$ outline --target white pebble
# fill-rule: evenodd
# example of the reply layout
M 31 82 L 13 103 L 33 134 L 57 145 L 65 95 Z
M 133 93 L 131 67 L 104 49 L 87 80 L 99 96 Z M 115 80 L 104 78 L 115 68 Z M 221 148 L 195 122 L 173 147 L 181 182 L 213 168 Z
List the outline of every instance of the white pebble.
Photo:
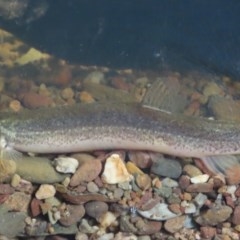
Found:
M 54 196 L 56 192 L 56 190 L 53 185 L 46 184 L 42 184 L 39 188 L 35 195 L 36 198 L 40 200 L 42 199 L 46 199 Z
M 178 215 L 172 212 L 168 209 L 168 205 L 165 203 L 158 203 L 152 208 L 148 210 L 144 211 L 138 210 L 137 208 L 137 211 L 141 216 L 151 220 L 161 221 L 173 218 L 177 216 L 179 216 Z
M 79 165 L 79 163 L 77 159 L 69 157 L 59 157 L 54 159 L 54 164 L 56 168 L 57 171 L 63 173 L 75 173 L 75 172 Z
M 115 184 L 123 182 L 128 182 L 132 180 L 133 178 L 134 177 L 130 174 L 128 172 L 124 163 L 119 154 L 113 154 L 108 158 L 107 158 L 102 176 L 102 180 L 106 183 L 111 184 Z
M 209 175 L 205 174 L 201 174 L 203 175 L 200 175 L 190 178 L 191 183 L 195 184 L 200 183 L 206 183 L 208 181 L 209 177 Z

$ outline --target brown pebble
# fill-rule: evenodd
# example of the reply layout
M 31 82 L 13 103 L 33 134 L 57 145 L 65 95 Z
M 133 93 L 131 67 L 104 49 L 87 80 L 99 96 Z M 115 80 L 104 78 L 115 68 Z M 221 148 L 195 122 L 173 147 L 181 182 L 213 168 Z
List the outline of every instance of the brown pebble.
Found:
M 165 224 L 164 225 L 165 230 L 169 232 L 170 233 L 174 233 L 178 231 L 183 228 L 185 219 L 185 216 L 178 216 L 180 217 L 176 217 L 171 219 L 166 220 Z
M 240 225 L 240 206 L 236 206 L 234 209 L 232 219 L 232 223 L 236 225 Z
M 16 100 L 12 100 L 9 105 L 10 109 L 14 111 L 15 112 L 19 112 L 20 111 L 22 107 L 20 101 Z
M 182 175 L 179 179 L 179 185 L 181 189 L 185 190 L 190 184 L 190 178 L 186 175 Z
M 229 195 L 225 196 L 225 198 L 226 204 L 234 209 L 235 205 L 233 198 Z
M 160 231 L 162 226 L 162 223 L 157 221 L 146 221 L 148 220 L 143 221 L 142 219 L 138 221 L 135 225 L 136 226 L 138 230 L 137 234 L 140 235 L 148 235 L 156 233 Z
M 80 96 L 79 97 L 81 102 L 86 103 L 91 103 L 95 101 L 91 94 L 85 91 L 81 91 L 83 92 L 80 92 Z
M 102 164 L 100 160 L 96 159 L 94 160 L 90 160 L 85 162 L 81 165 L 79 167 L 72 177 L 70 181 L 70 186 L 76 186 L 85 181 L 88 182 L 92 181 L 97 178 L 100 173 L 102 169 Z
M 70 67 L 66 66 L 65 66 L 63 67 L 62 67 L 60 71 L 56 74 L 53 80 L 55 81 L 53 82 L 59 85 L 66 85 L 71 81 L 72 77 L 72 73 Z
M 175 203 L 171 204 L 168 206 L 168 207 L 170 211 L 176 214 L 178 214 L 182 213 L 182 209 L 180 205 L 181 204 Z
M 85 206 L 86 214 L 91 217 L 92 217 L 97 220 L 100 217 L 105 213 L 108 211 L 108 206 L 105 202 L 97 201 L 92 201 L 85 204 Z
M 83 206 L 84 205 L 66 205 L 66 209 L 64 209 L 61 213 L 61 219 L 59 220 L 62 225 L 66 226 L 70 226 L 74 224 L 80 220 L 84 215 L 85 214 L 85 210 Z
M 35 198 L 33 198 L 31 202 L 30 207 L 32 215 L 32 217 L 34 217 L 38 216 L 41 212 L 41 206 L 40 206 L 42 202 L 42 201 Z
M 33 92 L 28 92 L 24 94 L 22 101 L 23 105 L 28 108 L 35 109 L 33 108 L 45 107 L 49 106 L 54 102 L 49 97 L 41 95 L 37 93 Z
M 136 177 L 136 183 L 141 190 L 146 190 L 150 188 L 151 186 L 151 179 L 148 174 L 138 174 Z
M 123 77 L 117 76 L 113 78 L 111 82 L 112 84 L 115 88 L 127 91 L 129 91 L 130 87 L 130 84 L 123 80 L 125 79 L 121 78 Z
M 9 184 L 0 184 L 0 194 L 11 194 L 15 192 L 15 189 Z
M 202 238 L 207 239 L 212 239 L 216 234 L 216 228 L 205 226 L 207 227 L 202 227 L 200 228 L 201 236 Z
M 208 193 L 213 191 L 213 184 L 209 183 L 198 183 L 196 184 L 190 184 L 186 189 L 186 191 L 192 193 L 190 192 L 195 192 Z
M 220 205 L 221 206 L 214 206 L 201 214 L 200 216 L 195 219 L 196 222 L 202 226 L 208 226 L 206 225 L 214 226 L 225 221 L 229 218 L 232 213 L 232 208 L 228 206 L 224 206 Z
M 200 175 L 202 175 L 202 173 L 196 166 L 189 164 L 188 164 L 184 166 L 183 171 L 184 172 L 188 175 L 188 176 L 193 177 Z
M 192 195 L 189 193 L 184 192 L 183 195 L 182 199 L 187 201 L 191 201 L 192 199 Z
M 232 166 L 233 167 L 227 169 L 225 173 L 227 182 L 228 185 L 232 185 L 239 184 L 240 182 L 240 167 L 239 165 L 236 165 Z
M 177 203 L 172 203 L 174 204 L 170 204 L 168 207 L 170 211 L 176 214 L 178 214 L 182 213 L 182 209 L 181 205 Z
M 136 151 L 130 151 L 128 154 L 130 161 L 131 161 L 138 167 L 143 169 L 146 168 L 150 168 L 152 164 L 152 160 L 150 155 L 146 152 Z
M 239 186 L 235 192 L 235 196 L 237 197 L 240 197 L 240 188 Z

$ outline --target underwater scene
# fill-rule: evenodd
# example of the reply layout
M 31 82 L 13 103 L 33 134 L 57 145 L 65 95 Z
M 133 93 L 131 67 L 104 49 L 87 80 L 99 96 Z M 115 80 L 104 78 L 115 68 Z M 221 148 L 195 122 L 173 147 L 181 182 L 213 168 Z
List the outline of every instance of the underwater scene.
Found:
M 235 1 L 214 0 L 208 3 L 204 1 L 144 0 L 115 1 L 73 0 L 65 1 L 35 0 L 1 0 L 0 5 L 0 239 L 77 240 L 155 240 L 193 240 L 197 239 L 232 240 L 240 239 L 240 28 L 240 3 Z

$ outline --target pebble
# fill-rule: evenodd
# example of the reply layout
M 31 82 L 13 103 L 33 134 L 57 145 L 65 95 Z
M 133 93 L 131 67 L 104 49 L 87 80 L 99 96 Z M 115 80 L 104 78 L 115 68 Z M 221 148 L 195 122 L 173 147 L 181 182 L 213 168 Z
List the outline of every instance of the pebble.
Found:
M 232 222 L 232 223 L 236 225 L 240 225 L 240 206 L 236 206 L 233 211 Z
M 53 102 L 52 99 L 47 96 L 44 96 L 34 92 L 28 92 L 24 94 L 22 101 L 23 105 L 28 108 L 32 109 L 42 107 L 47 107 L 51 106 Z
M 223 95 L 223 91 L 219 86 L 217 83 L 213 82 L 208 82 L 204 88 L 203 91 L 203 95 L 207 97 L 215 95 Z
M 77 168 L 78 168 L 79 164 L 78 160 L 74 159 L 76 158 L 66 157 L 59 157 L 54 159 L 54 164 L 57 171 L 61 173 L 75 173 Z
M 195 184 L 202 183 L 206 183 L 208 180 L 210 176 L 207 174 L 203 174 L 201 175 L 200 175 L 193 177 L 190 178 L 191 183 Z
M 122 215 L 120 218 L 119 222 L 120 228 L 121 231 L 124 232 L 131 233 L 135 233 L 137 232 L 137 228 L 135 227 L 133 223 L 130 222 L 130 216 L 126 215 Z
M 24 232 L 25 227 L 26 225 L 24 220 L 27 218 L 27 214 L 24 212 L 6 212 L 8 211 L 3 209 L 5 208 L 3 206 L 0 210 L 0 231 L 1 235 L 8 237 L 7 239 L 10 238 L 14 238 Z
M 42 184 L 39 188 L 35 194 L 35 197 L 40 200 L 42 199 L 46 199 L 54 196 L 56 192 L 56 190 L 54 186 L 49 184 Z
M 8 194 L 13 194 L 15 191 L 15 189 L 9 184 L 0 183 L 0 193 L 1 195 Z
M 70 181 L 70 186 L 74 187 L 75 186 L 79 185 L 83 182 L 88 182 L 92 181 L 96 178 L 97 178 L 100 173 L 102 169 L 102 164 L 100 160 L 96 159 L 94 160 L 90 160 L 83 163 L 82 163 L 72 177 Z
M 63 226 L 69 226 L 74 224 L 79 221 L 84 216 L 85 212 L 85 207 L 84 209 L 83 205 L 66 205 L 66 209 L 64 209 L 61 213 L 61 217 L 59 221 Z
M 11 186 L 17 188 L 15 187 L 19 186 L 21 179 L 21 178 L 18 174 L 14 174 L 11 180 Z
M 189 164 L 188 164 L 184 166 L 183 171 L 184 172 L 189 176 L 192 178 L 193 177 L 195 177 L 199 175 L 203 175 L 202 174 L 201 170 L 196 167 L 196 166 Z
M 199 209 L 204 205 L 208 198 L 207 197 L 207 196 L 201 193 L 198 193 L 194 199 L 194 202 Z
M 150 154 L 146 152 L 136 151 L 129 151 L 128 154 L 128 156 L 130 160 L 131 161 L 139 168 L 143 169 L 151 167 L 152 163 L 152 160 Z
M 114 240 L 139 240 L 139 237 L 136 236 L 131 233 L 121 232 L 120 232 L 116 234 Z M 147 238 L 146 240 L 148 240 Z
M 213 191 L 213 184 L 211 183 L 198 183 L 196 184 L 190 184 L 186 189 L 186 191 L 191 193 L 193 192 L 197 192 L 208 193 Z
M 85 77 L 84 81 L 85 83 L 88 82 L 99 84 L 104 80 L 104 73 L 100 71 L 94 71 L 90 73 Z
M 162 187 L 158 189 L 155 189 L 155 192 L 160 196 L 164 198 L 167 198 L 171 196 L 172 192 L 172 188 L 166 187 Z
M 147 235 L 143 235 L 145 236 L 140 236 L 136 239 L 139 240 L 151 240 L 151 237 Z
M 149 210 L 145 211 L 137 210 L 137 211 L 141 216 L 151 220 L 161 221 L 173 218 L 177 216 L 179 216 L 178 215 L 172 212 L 168 209 L 168 205 L 164 203 L 159 203 L 154 206 L 154 207 Z
M 29 205 L 31 200 L 31 195 L 23 192 L 16 192 L 12 194 L 11 194 L 5 202 L 4 201 L 5 206 L 7 206 L 9 210 L 13 211 L 22 212 L 27 212 L 28 210 Z
M 176 179 L 177 178 L 181 175 L 182 171 L 182 169 L 181 164 L 177 160 L 169 158 L 166 158 L 161 155 L 161 157 L 159 154 L 159 156 L 154 159 L 153 158 L 153 163 L 150 171 L 155 174 L 159 176 L 162 176 Z
M 83 233 L 86 233 L 91 234 L 97 232 L 99 228 L 97 226 L 93 226 L 89 225 L 88 221 L 84 218 L 83 218 L 80 223 L 79 227 L 79 231 Z
M 128 182 L 124 182 L 118 183 L 118 187 L 123 190 L 127 191 L 128 190 L 132 190 L 132 185 L 127 181 Z
M 75 240 L 88 240 L 89 239 L 87 235 L 87 234 L 79 232 L 77 232 L 75 236 Z
M 182 190 L 185 190 L 190 184 L 190 179 L 187 175 L 184 175 L 180 176 L 180 177 L 178 181 L 179 185 Z
M 119 188 L 115 188 L 113 193 L 113 197 L 116 199 L 118 199 L 122 198 L 122 197 L 124 193 L 123 189 Z
M 230 185 L 239 184 L 240 182 L 240 166 L 239 164 L 228 168 L 225 173 L 227 184 Z
M 12 100 L 9 104 L 9 108 L 15 112 L 19 112 L 22 108 L 22 106 L 20 102 L 21 101 L 16 100 Z
M 95 101 L 92 95 L 86 91 L 81 91 L 79 95 L 79 98 L 81 102 L 86 103 L 91 103 Z
M 101 178 L 102 178 L 103 182 L 110 184 L 115 184 L 124 182 L 128 182 L 132 180 L 133 178 L 131 174 L 129 174 L 125 165 L 119 154 L 112 154 L 111 156 L 107 158 Z
M 99 217 L 98 222 L 100 223 L 101 227 L 105 229 L 112 225 L 116 220 L 116 217 L 112 212 L 108 211 L 104 213 Z
M 216 232 L 216 228 L 207 226 L 205 227 L 201 227 L 200 230 L 201 233 L 201 237 L 205 239 L 211 239 L 215 236 L 217 231 Z
M 93 182 L 88 182 L 87 185 L 87 191 L 91 193 L 97 193 L 99 190 L 98 186 Z
M 64 89 L 63 89 L 61 93 L 61 95 L 64 100 L 68 100 L 73 98 L 74 96 L 74 92 L 72 88 L 68 87 Z
M 70 83 L 72 78 L 72 72 L 70 67 L 66 65 L 62 64 L 61 68 L 60 66 L 60 71 L 58 71 L 55 75 L 52 80 L 54 81 L 52 82 L 58 85 L 66 85 Z
M 37 216 L 41 213 L 41 209 L 40 205 L 42 202 L 42 201 L 35 198 L 33 198 L 30 205 L 31 213 L 32 217 L 36 217 Z
M 212 226 L 216 226 L 216 225 L 225 221 L 229 218 L 233 211 L 231 207 L 227 206 L 217 205 L 219 206 L 214 206 L 213 208 L 209 209 L 201 214 L 200 216 L 195 219 L 196 222 L 202 226 L 208 226 L 206 225 Z
M 164 224 L 164 226 L 165 230 L 169 232 L 170 233 L 174 233 L 178 231 L 184 227 L 185 216 L 180 216 L 170 219 L 168 219 Z
M 18 158 L 13 160 L 16 164 L 16 173 L 21 176 L 21 178 L 32 182 L 41 184 L 44 183 L 55 183 L 63 181 L 66 176 L 66 175 L 56 172 L 53 166 L 51 161 L 47 158 L 43 157 L 32 157 L 22 156 L 20 162 Z
M 234 121 L 239 122 L 240 120 L 240 113 L 239 109 L 240 107 L 240 103 L 239 101 L 235 101 L 231 99 L 228 99 L 224 97 L 216 95 L 217 96 L 214 96 L 210 97 L 208 105 L 209 110 L 213 113 L 214 117 L 217 119 L 228 121 Z
M 136 177 L 136 183 L 141 190 L 146 190 L 150 188 L 151 186 L 151 179 L 148 174 L 138 174 Z
M 133 175 L 138 175 L 136 174 L 140 175 L 144 174 L 135 164 L 129 161 L 129 162 L 126 163 L 126 167 L 128 172 L 129 173 Z
M 108 206 L 105 202 L 97 201 L 92 201 L 87 203 L 83 206 L 85 206 L 86 214 L 91 217 L 97 220 L 98 219 L 104 214 L 107 212 L 108 212 Z
M 182 207 L 184 207 L 184 213 L 187 214 L 194 214 L 197 210 L 196 206 L 192 203 L 188 203 L 186 204 L 185 205 L 186 201 L 183 201 L 181 204 Z
M 156 233 L 160 231 L 162 226 L 162 223 L 157 221 L 144 221 L 143 219 L 139 219 L 136 223 L 135 225 L 138 230 L 137 233 L 137 235 L 147 235 L 145 234 L 150 235 Z
M 106 233 L 101 236 L 97 238 L 99 239 L 97 240 L 110 240 L 114 239 L 114 234 L 112 233 Z
M 170 178 L 164 178 L 162 181 L 162 186 L 172 188 L 178 187 L 179 183 L 178 185 L 178 182 Z
M 181 205 L 177 203 L 172 203 L 174 204 L 170 204 L 168 207 L 170 211 L 178 215 L 182 213 Z

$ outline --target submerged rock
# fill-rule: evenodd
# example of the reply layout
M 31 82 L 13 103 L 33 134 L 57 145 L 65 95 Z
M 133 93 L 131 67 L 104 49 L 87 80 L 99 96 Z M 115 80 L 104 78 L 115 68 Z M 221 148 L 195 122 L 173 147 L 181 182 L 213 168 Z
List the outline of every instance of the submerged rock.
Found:
M 142 216 L 148 219 L 152 220 L 161 221 L 173 218 L 178 216 L 178 215 L 172 212 L 168 209 L 168 205 L 164 203 L 159 203 L 154 206 L 154 207 L 149 210 L 145 211 L 137 210 L 138 213 Z
M 125 165 L 122 159 L 119 154 L 112 154 L 106 161 L 103 174 L 102 175 L 102 179 L 105 183 L 112 184 L 120 183 L 125 182 L 129 182 L 133 178 L 131 174 L 129 174 Z

